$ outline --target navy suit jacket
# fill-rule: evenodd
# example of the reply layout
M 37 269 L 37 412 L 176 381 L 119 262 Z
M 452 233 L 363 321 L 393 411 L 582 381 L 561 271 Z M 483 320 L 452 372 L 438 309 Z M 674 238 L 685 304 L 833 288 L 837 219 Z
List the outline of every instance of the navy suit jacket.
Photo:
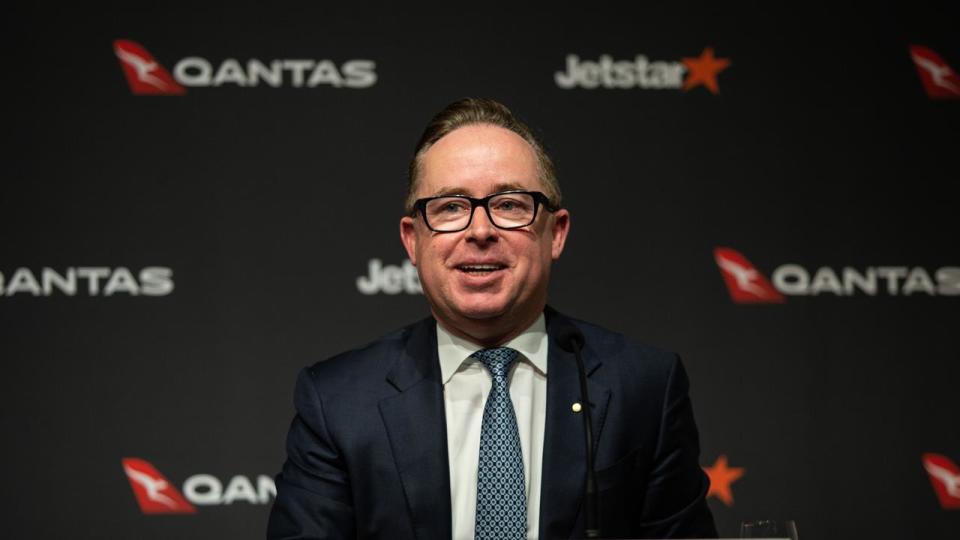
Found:
M 451 538 L 450 492 L 445 413 L 434 318 L 427 318 L 359 349 L 347 352 L 302 370 L 295 391 L 296 411 L 287 440 L 288 458 L 276 479 L 277 495 L 268 523 L 268 538 L 351 538 L 436 539 Z M 619 538 L 716 537 L 715 525 L 704 498 L 710 483 L 698 463 L 699 447 L 685 372 L 677 355 L 633 343 L 618 334 L 581 321 L 571 320 L 585 335 L 583 354 L 592 408 L 602 536 Z M 565 317 L 548 307 L 545 320 L 549 337 L 546 413 L 539 526 L 541 539 L 582 537 L 585 454 L 582 419 L 570 408 L 581 399 L 575 358 L 556 343 L 556 322 Z

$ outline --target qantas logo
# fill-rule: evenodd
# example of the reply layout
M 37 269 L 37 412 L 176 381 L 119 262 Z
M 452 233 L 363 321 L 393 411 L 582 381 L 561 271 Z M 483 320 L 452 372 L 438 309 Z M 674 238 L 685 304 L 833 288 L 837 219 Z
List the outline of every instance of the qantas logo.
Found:
M 361 89 L 373 86 L 377 80 L 374 61 L 360 59 L 348 60 L 339 65 L 328 59 L 276 59 L 265 61 L 253 58 L 243 63 L 233 58 L 228 58 L 217 64 L 203 57 L 193 56 L 181 59 L 175 63 L 171 74 L 140 44 L 132 40 L 118 39 L 113 42 L 114 52 L 119 61 L 132 93 L 136 95 L 184 95 L 187 87 L 216 87 L 230 85 L 241 87 L 256 87 L 262 85 L 276 88 L 285 86 L 314 88 L 320 86 Z
M 960 509 L 960 468 L 952 461 L 943 455 L 932 453 L 925 453 L 922 457 L 923 466 L 928 475 L 939 500 L 942 509 Z
M 122 465 L 141 510 L 145 514 L 196 513 L 195 507 L 185 500 L 179 491 L 161 474 L 149 463 L 143 460 L 135 458 L 123 458 Z
M 581 60 L 578 55 L 570 54 L 566 56 L 566 71 L 557 71 L 554 76 L 555 82 L 559 88 L 566 89 L 580 88 L 591 89 L 599 88 L 616 89 L 638 88 L 643 89 L 669 89 L 686 91 L 702 86 L 712 94 L 719 94 L 718 75 L 732 64 L 729 58 L 717 58 L 712 47 L 705 47 L 698 57 L 685 57 L 678 61 L 650 61 L 645 55 L 637 55 L 632 59 L 616 60 L 608 54 L 601 55 L 597 61 Z
M 238 475 L 232 477 L 225 486 L 217 477 L 207 474 L 197 474 L 189 477 L 184 481 L 181 492 L 149 462 L 138 458 L 122 458 L 121 462 L 141 511 L 145 514 L 192 514 L 197 512 L 195 505 L 200 506 L 229 505 L 235 502 L 245 502 L 256 505 L 268 504 L 277 495 L 274 480 L 268 475 L 259 475 L 255 482 L 246 476 Z
M 960 99 L 960 77 L 937 53 L 926 47 L 918 45 L 912 45 L 908 48 L 928 97 L 932 99 Z
M 173 270 L 168 267 L 146 267 L 135 273 L 126 267 L 83 266 L 79 267 L 68 267 L 62 270 L 42 266 L 37 272 L 23 266 L 6 275 L 0 270 L 0 299 L 17 295 L 23 296 L 46 297 L 57 295 L 72 296 L 149 296 L 153 297 L 170 295 L 174 291 Z
M 150 53 L 137 43 L 129 40 L 115 40 L 114 45 L 114 51 L 120 63 L 132 93 L 136 95 L 182 95 L 186 93 L 185 89 L 173 79 L 170 75 L 153 57 Z
M 714 251 L 714 258 L 733 302 L 747 304 L 768 303 L 784 303 L 787 296 L 814 296 L 822 294 L 832 294 L 838 296 L 851 296 L 860 294 L 868 296 L 890 295 L 960 296 L 960 266 L 946 266 L 930 271 L 918 266 L 871 266 L 863 269 L 844 267 L 838 271 L 830 267 L 821 267 L 812 272 L 797 264 L 783 264 L 774 269 L 769 281 L 749 260 L 736 250 L 726 247 L 717 247 Z
M 785 301 L 784 296 L 775 289 L 764 276 L 760 274 L 746 258 L 736 251 L 728 248 L 716 248 L 714 252 L 715 259 L 734 302 L 739 303 L 781 303 Z

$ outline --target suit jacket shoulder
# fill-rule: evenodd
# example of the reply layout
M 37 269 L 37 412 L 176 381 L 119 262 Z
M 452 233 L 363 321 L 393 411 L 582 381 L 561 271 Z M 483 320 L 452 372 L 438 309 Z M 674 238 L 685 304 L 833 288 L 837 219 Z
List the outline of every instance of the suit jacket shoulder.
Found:
M 303 369 L 298 379 L 294 399 L 297 412 L 287 437 L 287 460 L 277 480 L 277 495 L 268 526 L 268 538 L 438 538 L 450 536 L 449 498 L 436 495 L 449 492 L 444 415 L 433 318 L 427 318 L 357 349 L 348 351 Z
M 384 384 L 386 375 L 401 357 L 412 335 L 429 331 L 428 326 L 435 322 L 429 317 L 395 330 L 360 347 L 339 353 L 331 357 L 316 362 L 306 369 L 315 382 L 324 388 L 339 392 L 361 388 L 369 389 L 371 385 Z

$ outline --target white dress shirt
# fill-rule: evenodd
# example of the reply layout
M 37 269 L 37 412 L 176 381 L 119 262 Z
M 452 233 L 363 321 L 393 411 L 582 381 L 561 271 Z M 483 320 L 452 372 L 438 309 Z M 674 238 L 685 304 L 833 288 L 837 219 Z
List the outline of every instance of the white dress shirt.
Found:
M 438 352 L 444 391 L 451 494 L 452 526 L 453 538 L 466 540 L 475 538 L 476 504 L 480 438 L 484 406 L 492 385 L 492 378 L 486 367 L 470 355 L 485 348 L 452 335 L 438 323 L 437 328 Z M 521 334 L 502 346 L 514 349 L 521 353 L 510 369 L 508 378 L 509 390 L 517 421 L 523 458 L 527 508 L 527 539 L 537 539 L 539 532 L 539 512 L 547 385 L 546 384 L 548 340 L 543 313 L 539 318 Z

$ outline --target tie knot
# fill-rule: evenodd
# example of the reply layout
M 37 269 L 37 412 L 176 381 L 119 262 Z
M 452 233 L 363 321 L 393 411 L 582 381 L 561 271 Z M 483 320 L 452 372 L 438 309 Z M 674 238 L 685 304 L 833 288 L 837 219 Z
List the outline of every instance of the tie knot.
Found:
M 513 361 L 518 357 L 518 351 L 507 347 L 497 347 L 499 348 L 484 349 L 476 352 L 471 356 L 478 359 L 491 373 L 495 377 L 504 377 Z

